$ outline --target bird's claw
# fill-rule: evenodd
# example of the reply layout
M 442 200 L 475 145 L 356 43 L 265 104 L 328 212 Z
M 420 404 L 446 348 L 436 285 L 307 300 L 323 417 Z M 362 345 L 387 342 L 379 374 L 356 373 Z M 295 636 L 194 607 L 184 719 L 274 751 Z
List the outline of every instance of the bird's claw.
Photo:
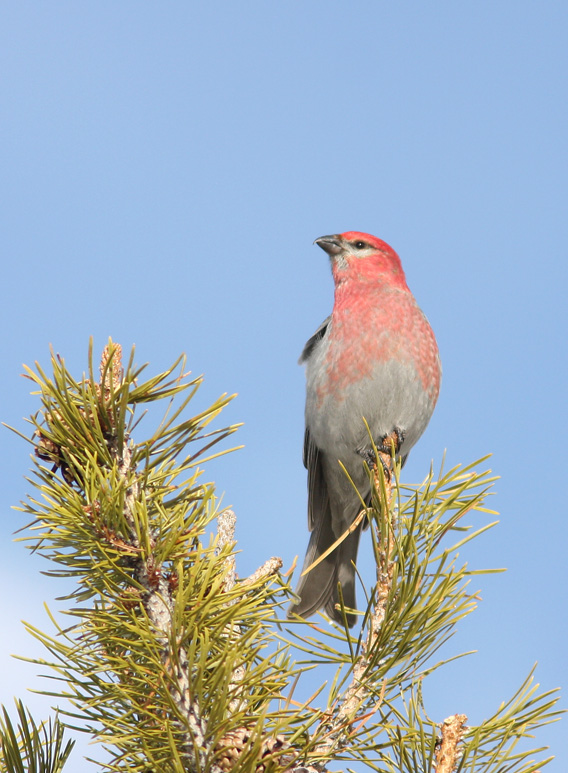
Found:
M 380 462 L 384 471 L 386 481 L 390 482 L 393 471 L 394 458 L 399 452 L 404 440 L 405 433 L 401 428 L 395 427 L 391 432 L 383 436 L 376 444 L 377 453 L 371 448 L 359 449 L 358 453 L 372 470 L 377 468 L 377 458 Z
M 382 452 L 391 456 L 393 456 L 392 450 L 394 445 L 394 455 L 398 454 L 404 441 L 405 435 L 404 431 L 400 427 L 395 427 L 391 432 L 383 437 L 377 445 L 377 449 Z

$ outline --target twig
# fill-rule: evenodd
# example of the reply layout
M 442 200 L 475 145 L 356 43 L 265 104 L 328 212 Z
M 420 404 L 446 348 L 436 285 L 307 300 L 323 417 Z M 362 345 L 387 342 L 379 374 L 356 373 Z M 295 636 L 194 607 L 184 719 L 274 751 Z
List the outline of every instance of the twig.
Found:
M 231 510 L 227 509 L 219 514 L 217 520 L 218 548 L 219 550 L 235 541 L 236 514 Z M 259 580 L 266 578 L 277 573 L 284 563 L 280 557 L 272 557 L 248 577 L 240 582 L 240 588 L 245 589 Z M 234 553 L 231 553 L 226 559 L 227 574 L 225 579 L 224 588 L 227 592 L 234 587 L 236 580 L 236 565 Z
M 385 617 L 388 598 L 392 584 L 393 570 L 392 554 L 394 549 L 394 542 L 390 518 L 392 495 L 392 457 L 379 452 L 385 471 L 385 481 L 386 501 L 382 503 L 381 516 L 385 522 L 385 527 L 377 535 L 380 547 L 380 558 L 377 568 L 377 579 L 376 602 L 370 622 L 368 635 L 353 666 L 352 678 L 336 711 L 328 711 L 322 722 L 326 732 L 326 740 L 317 746 L 313 753 L 328 759 L 333 750 L 345 744 L 348 733 L 356 718 L 359 710 L 368 695 L 365 674 L 369 665 L 369 655 L 372 651 Z M 375 482 L 377 489 L 381 490 L 378 472 L 375 469 Z M 389 468 L 383 463 L 388 459 Z M 386 474 L 390 467 L 391 474 Z
M 226 546 L 235 542 L 236 515 L 232 510 L 228 509 L 220 513 L 217 519 L 218 549 L 219 551 Z M 228 591 L 233 588 L 236 580 L 236 559 L 233 551 L 225 558 L 225 565 L 227 570 L 224 582 L 224 590 Z
M 462 714 L 456 714 L 445 719 L 441 727 L 441 740 L 435 755 L 435 773 L 453 773 L 456 767 L 460 753 L 459 746 L 465 731 L 465 723 L 467 719 L 466 715 Z
M 276 557 L 271 557 L 267 561 L 248 577 L 241 582 L 241 587 L 244 589 L 261 579 L 267 578 L 278 573 L 283 564 L 282 558 Z
M 219 514 L 217 519 L 218 551 L 235 542 L 236 515 L 232 510 L 228 509 Z M 239 584 L 239 589 L 244 589 L 258 580 L 276 573 L 281 568 L 283 561 L 279 558 L 271 558 L 251 575 Z M 234 588 L 236 580 L 236 567 L 235 556 L 232 551 L 225 559 L 225 564 L 227 569 L 223 589 L 227 592 Z M 246 669 L 242 664 L 234 669 L 229 690 L 237 692 L 239 684 L 244 680 Z M 229 703 L 228 710 L 230 715 L 243 710 L 246 704 L 243 695 L 232 699 Z M 241 629 L 238 623 L 234 622 L 227 627 L 227 634 L 233 640 L 239 637 L 241 633 Z M 235 603 L 236 599 L 229 603 Z
M 237 762 L 250 739 L 250 730 L 246 727 L 241 727 L 229 732 L 218 744 L 220 766 L 223 771 L 230 771 Z M 232 510 L 224 510 L 217 518 L 218 551 L 235 542 L 236 516 Z M 244 712 L 247 707 L 246 696 L 239 694 L 239 686 L 245 678 L 246 670 L 243 664 L 234 669 L 228 691 L 236 694 L 229 702 L 228 707 L 229 716 L 238 712 Z M 255 583 L 276 574 L 282 566 L 282 558 L 272 557 L 248 577 L 239 583 L 238 590 L 244 591 Z M 260 756 L 273 755 L 281 751 L 283 758 L 298 757 L 297 752 L 289 747 L 283 735 L 262 740 Z M 224 585 L 225 592 L 232 590 L 236 583 L 235 554 L 231 552 L 225 559 L 227 570 Z M 234 640 L 240 636 L 241 628 L 238 623 L 234 622 L 226 626 L 227 636 Z M 289 769 L 288 773 L 322 773 L 317 768 L 303 767 Z M 261 762 L 256 770 L 265 770 Z M 228 603 L 234 604 L 236 599 Z
M 219 551 L 228 545 L 232 545 L 235 541 L 236 515 L 232 510 L 228 509 L 220 513 L 217 519 L 217 533 L 218 537 L 217 546 Z M 225 559 L 226 573 L 223 585 L 224 592 L 232 591 L 236 581 L 236 562 L 235 555 L 232 550 Z M 244 665 L 239 665 L 234 669 L 229 687 L 229 693 L 237 691 L 245 676 L 246 670 Z M 228 714 L 232 715 L 244 709 L 247 703 L 242 695 L 231 698 L 228 705 Z M 226 628 L 226 635 L 233 641 L 241 635 L 241 628 L 238 623 L 232 622 Z M 234 739 L 229 738 L 221 740 L 221 744 L 234 743 Z M 228 602 L 234 604 L 235 600 Z

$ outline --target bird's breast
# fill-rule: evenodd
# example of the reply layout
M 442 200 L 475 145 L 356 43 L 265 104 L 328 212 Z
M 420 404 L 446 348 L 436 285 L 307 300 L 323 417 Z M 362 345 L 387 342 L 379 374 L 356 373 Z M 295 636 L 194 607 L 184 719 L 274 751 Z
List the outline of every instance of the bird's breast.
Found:
M 407 448 L 416 440 L 428 422 L 438 395 L 441 373 L 437 345 L 430 325 L 410 294 L 398 294 L 377 299 L 376 304 L 351 304 L 346 308 L 335 308 L 326 334 L 316 346 L 307 365 L 306 422 L 316 443 L 332 443 L 354 448 L 353 443 L 361 442 L 362 416 L 369 422 L 375 439 L 399 426 L 409 433 Z
M 328 395 L 337 401 L 344 400 L 351 386 L 357 383 L 376 376 L 383 367 L 386 371 L 392 362 L 398 363 L 414 373 L 414 378 L 419 379 L 424 390 L 435 400 L 439 390 L 441 372 L 437 345 L 430 325 L 410 294 L 396 293 L 379 297 L 375 304 L 352 304 L 345 308 L 335 306 L 327 332 L 320 342 L 308 366 L 308 388 L 315 390 L 318 402 L 322 402 Z

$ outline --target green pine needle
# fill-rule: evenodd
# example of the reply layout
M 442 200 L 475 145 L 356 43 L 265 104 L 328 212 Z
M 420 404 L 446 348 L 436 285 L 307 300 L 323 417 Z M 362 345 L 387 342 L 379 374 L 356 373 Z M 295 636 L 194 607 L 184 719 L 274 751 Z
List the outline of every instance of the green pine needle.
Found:
M 106 771 L 219 773 L 223 771 L 279 773 L 312 763 L 322 772 L 331 761 L 364 761 L 372 770 L 434 773 L 441 736 L 440 722 L 427 717 L 421 685 L 433 672 L 466 652 L 437 661 L 437 652 L 478 603 L 471 577 L 497 570 L 470 569 L 460 556 L 469 543 L 494 526 L 486 501 L 496 477 L 483 467 L 487 459 L 428 476 L 419 486 L 400 485 L 395 468 L 395 494 L 390 501 L 384 474 L 368 470 L 372 491 L 371 506 L 365 508 L 379 572 L 375 586 L 364 589 L 366 603 L 358 632 L 319 619 L 284 623 L 278 616 L 293 592 L 270 561 L 249 579 L 234 580 L 235 540 L 210 535 L 221 512 L 213 483 L 203 481 L 203 463 L 227 451 L 218 448 L 239 426 L 210 429 L 232 397 L 224 395 L 192 416 L 190 408 L 203 379 L 188 376 L 183 356 L 163 373 L 143 380 L 145 367 L 134 366 L 134 349 L 123 366 L 121 348 L 109 340 L 97 372 L 90 344 L 87 375 L 78 381 L 68 371 L 63 360 L 51 352 L 51 376 L 39 366 L 26 369 L 42 405 L 31 421 L 35 453 L 31 495 L 18 509 L 33 519 L 22 540 L 52 563 L 45 575 L 73 579 L 65 627 L 49 612 L 52 634 L 27 623 L 28 632 L 42 643 L 48 656 L 32 661 L 46 670 L 53 689 L 44 693 L 65 701 L 64 724 L 91 734 L 107 751 L 111 760 L 99 765 Z M 542 725 L 557 719 L 556 692 L 540 693 L 530 674 L 517 693 L 479 727 L 467 727 L 456 750 L 456 771 L 530 773 L 547 762 L 539 748 L 528 751 L 524 740 Z M 5 711 L 0 726 L 4 771 L 60 771 L 71 749 L 62 745 L 62 721 L 38 728 L 19 703 L 20 724 L 16 730 Z M 303 698 L 305 675 L 324 665 L 333 669 L 331 679 Z M 161 405 L 165 406 L 153 429 L 142 438 L 143 429 Z M 21 767 L 34 757 L 45 767 Z

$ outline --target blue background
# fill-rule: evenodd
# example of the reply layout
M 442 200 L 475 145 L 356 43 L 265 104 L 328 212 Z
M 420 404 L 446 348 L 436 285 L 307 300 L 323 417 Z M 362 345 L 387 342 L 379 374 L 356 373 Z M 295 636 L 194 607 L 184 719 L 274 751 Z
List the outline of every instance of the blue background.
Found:
M 296 361 L 304 343 L 332 307 L 332 284 L 326 256 L 311 242 L 320 235 L 348 230 L 368 231 L 386 240 L 400 253 L 410 286 L 436 332 L 445 369 L 436 415 L 403 471 L 405 482 L 419 482 L 447 449 L 448 464 L 468 463 L 490 451 L 499 480 L 491 506 L 501 512 L 501 524 L 461 552 L 472 568 L 508 567 L 507 574 L 475 578 L 484 600 L 444 651 L 447 655 L 476 648 L 480 653 L 450 665 L 427 692 L 428 710 L 436 720 L 461 711 L 477 724 L 517 689 L 535 660 L 543 689 L 566 685 L 566 446 L 567 58 L 568 7 L 565 2 L 389 3 L 378 0 L 287 2 L 32 2 L 21 0 L 0 6 L 2 338 L 2 420 L 27 432 L 23 419 L 39 407 L 21 376 L 23 362 L 48 364 L 50 343 L 78 377 L 86 366 L 89 335 L 99 353 L 110 335 L 158 373 L 185 350 L 192 371 L 207 376 L 197 404 L 204 405 L 223 392 L 239 392 L 223 421 L 246 423 L 237 438 L 246 448 L 207 467 L 238 515 L 239 571 L 243 577 L 275 553 L 288 565 L 307 545 L 305 475 L 301 462 L 304 382 Z M 51 702 L 25 693 L 25 687 L 43 687 L 33 667 L 10 659 L 10 652 L 31 655 L 40 652 L 18 621 L 50 627 L 42 607 L 66 588 L 38 574 L 48 566 L 10 539 L 24 519 L 9 508 L 27 495 L 28 446 L 6 430 L 2 433 L 1 607 L 0 700 L 9 705 L 16 693 L 41 715 Z M 568 736 L 563 721 L 540 732 L 537 743 L 549 743 L 558 758 L 546 769 L 558 773 L 568 768 Z M 372 578 L 369 543 L 364 542 L 361 567 Z M 93 769 L 75 753 L 73 771 Z

